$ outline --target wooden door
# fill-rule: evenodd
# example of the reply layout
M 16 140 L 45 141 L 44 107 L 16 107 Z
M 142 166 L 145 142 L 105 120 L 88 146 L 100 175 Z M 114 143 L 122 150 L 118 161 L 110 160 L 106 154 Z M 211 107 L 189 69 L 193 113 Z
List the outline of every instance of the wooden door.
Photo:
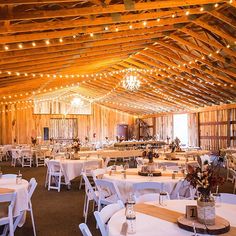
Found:
M 128 140 L 128 125 L 126 124 L 118 124 L 117 127 L 117 134 L 118 138 L 124 137 L 124 140 Z

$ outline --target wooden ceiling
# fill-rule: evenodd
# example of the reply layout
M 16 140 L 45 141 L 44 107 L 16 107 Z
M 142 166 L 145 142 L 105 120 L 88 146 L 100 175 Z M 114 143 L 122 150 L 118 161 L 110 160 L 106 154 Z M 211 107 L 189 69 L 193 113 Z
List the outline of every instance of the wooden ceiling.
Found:
M 83 0 L 0 0 L 0 103 L 7 104 L 32 99 L 36 95 L 66 88 L 69 92 L 92 98 L 96 98 L 95 102 L 134 114 L 145 114 L 174 111 L 191 110 L 202 107 L 236 102 L 236 0 L 180 0 L 176 1 L 164 0 L 153 1 Z M 132 92 L 125 90 L 120 83 L 127 71 L 121 71 L 130 68 L 143 69 L 136 72 L 142 84 L 138 92 Z

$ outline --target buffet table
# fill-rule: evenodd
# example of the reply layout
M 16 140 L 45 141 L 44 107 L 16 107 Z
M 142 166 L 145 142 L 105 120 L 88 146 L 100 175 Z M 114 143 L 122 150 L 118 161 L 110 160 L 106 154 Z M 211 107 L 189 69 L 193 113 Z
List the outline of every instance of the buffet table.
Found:
M 168 200 L 165 207 L 161 206 L 156 202 L 152 202 L 146 203 L 147 212 L 145 212 L 145 204 L 137 204 L 135 208 L 136 210 L 136 231 L 135 236 L 141 236 L 145 235 L 152 236 L 175 236 L 179 235 L 184 236 L 189 236 L 194 234 L 178 227 L 177 223 L 177 219 L 178 215 L 185 214 L 186 205 L 196 205 L 196 201 L 192 200 Z M 236 205 L 221 203 L 220 207 L 216 207 L 216 215 L 220 216 L 228 220 L 233 228 L 227 233 L 222 235 L 228 236 L 227 235 L 231 236 L 236 235 L 236 219 L 235 215 L 236 209 Z M 125 215 L 125 209 L 122 209 L 113 215 L 108 223 L 108 228 L 109 236 L 116 236 L 121 235 L 121 231 L 122 225 L 126 220 Z M 166 214 L 162 215 L 158 209 L 165 208 Z M 168 217 L 168 210 L 170 210 L 169 213 L 170 215 Z M 151 211 L 156 215 L 151 214 Z M 197 233 L 201 236 L 202 234 Z M 151 210 L 150 209 L 151 204 Z
M 149 140 L 151 141 L 124 141 L 117 143 L 114 144 L 115 147 L 123 147 L 138 146 L 145 146 L 149 144 L 150 145 L 154 146 L 158 146 L 158 147 L 162 146 L 166 144 L 164 141 L 155 141 Z

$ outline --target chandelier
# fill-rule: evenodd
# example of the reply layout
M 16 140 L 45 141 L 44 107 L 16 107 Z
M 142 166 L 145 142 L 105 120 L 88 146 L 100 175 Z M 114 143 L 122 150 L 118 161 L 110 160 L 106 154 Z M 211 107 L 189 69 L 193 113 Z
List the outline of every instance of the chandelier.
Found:
M 130 91 L 134 91 L 138 90 L 141 84 L 140 80 L 138 80 L 137 75 L 132 74 L 132 71 L 131 71 L 127 73 L 122 82 L 122 84 L 125 89 Z
M 85 103 L 80 99 L 82 98 L 75 98 L 77 97 L 73 98 L 72 102 L 71 100 L 71 105 L 74 107 L 78 107 L 83 105 Z

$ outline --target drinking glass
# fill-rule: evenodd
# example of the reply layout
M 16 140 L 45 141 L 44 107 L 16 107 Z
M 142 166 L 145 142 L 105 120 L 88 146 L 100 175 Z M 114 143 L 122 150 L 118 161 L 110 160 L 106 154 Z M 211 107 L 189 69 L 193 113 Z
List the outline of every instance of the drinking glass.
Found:
M 219 193 L 214 193 L 212 194 L 213 196 L 215 201 L 215 205 L 216 207 L 220 207 L 221 205 L 221 194 Z

